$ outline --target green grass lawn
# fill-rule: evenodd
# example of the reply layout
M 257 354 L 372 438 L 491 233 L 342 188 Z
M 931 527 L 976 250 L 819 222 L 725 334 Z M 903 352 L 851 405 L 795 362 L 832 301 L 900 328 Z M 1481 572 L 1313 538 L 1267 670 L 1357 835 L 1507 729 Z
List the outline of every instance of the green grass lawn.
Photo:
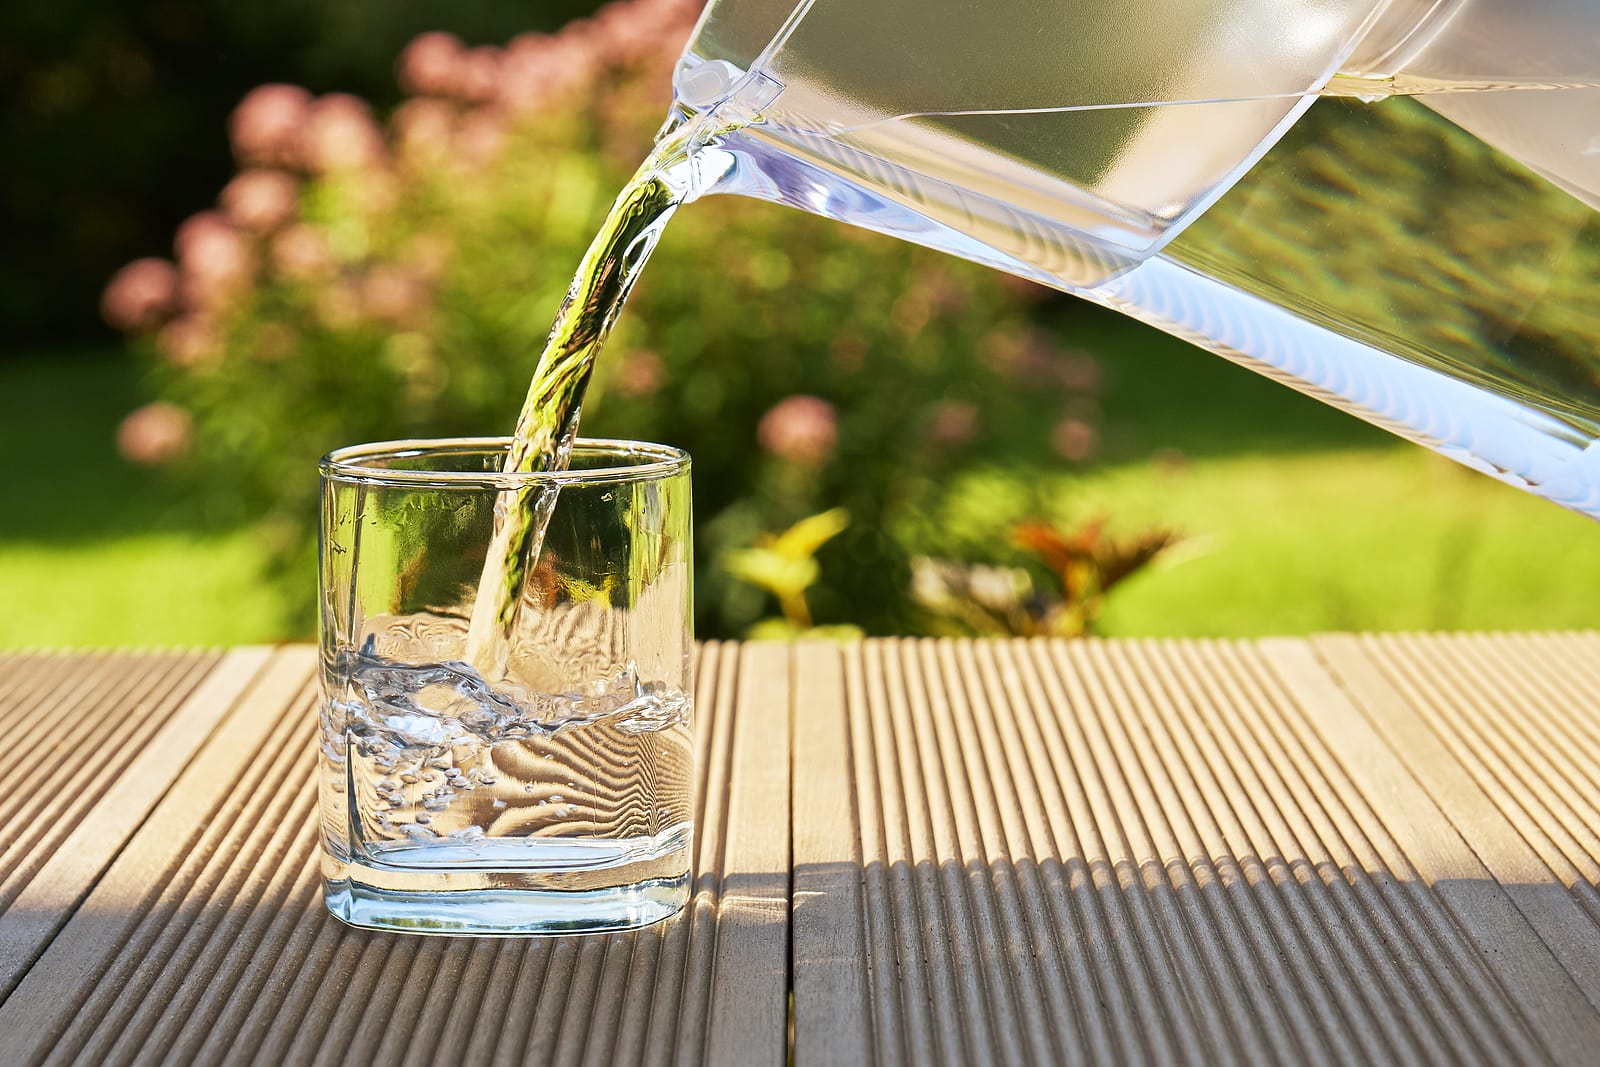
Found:
M 1105 401 L 1108 463 L 1079 475 L 1051 466 L 1020 474 L 1015 464 L 967 479 L 948 496 L 942 523 L 993 522 L 1009 507 L 1017 520 L 1040 512 L 1069 522 L 1103 514 L 1118 528 L 1173 527 L 1188 538 L 1167 560 L 1115 590 L 1098 630 L 1106 634 L 1164 636 L 1296 634 L 1324 630 L 1583 628 L 1600 626 L 1600 524 L 1488 478 L 1240 368 L 1106 312 L 1074 327 L 1088 348 L 1112 352 Z M 1147 457 L 1164 452 L 1180 463 L 1149 463 Z
M 1204 461 L 1185 472 L 1153 480 L 1147 472 L 1119 471 L 1095 480 L 1089 493 L 1102 494 L 1112 513 L 1197 532 L 1191 546 L 1176 553 L 1173 564 L 1142 576 L 1112 599 L 1102 628 L 1106 633 L 1161 635 L 1253 635 L 1323 630 L 1568 628 L 1600 626 L 1600 526 L 1416 448 L 1400 447 L 1377 453 L 1330 453 L 1282 458 L 1244 457 Z
M 279 598 L 260 579 L 263 556 L 251 532 L 207 511 L 207 500 L 178 494 L 161 476 L 122 462 L 114 447 L 115 427 L 123 415 L 141 402 L 138 367 L 127 355 L 115 351 L 53 354 L 0 360 L 0 438 L 6 458 L 6 501 L 0 519 L 0 647 L 181 644 L 224 645 L 276 639 L 285 635 Z
M 1586 628 L 1600 625 L 1600 525 L 1504 486 L 1419 449 L 1400 445 L 1376 449 L 1265 456 L 1205 457 L 1172 470 L 1134 464 L 1076 477 L 1041 473 L 1028 492 L 1019 492 L 1014 471 L 974 475 L 955 488 L 939 520 L 959 536 L 962 522 L 992 524 L 998 515 L 1025 518 L 1046 499 L 1046 512 L 1069 523 L 1099 515 L 1110 516 L 1113 531 L 1129 532 L 1156 526 L 1175 528 L 1187 538 L 1169 556 L 1115 590 L 1098 630 L 1106 635 L 1241 636 L 1341 630 Z
M 1066 520 L 1108 514 L 1119 529 L 1174 526 L 1189 538 L 1167 563 L 1134 577 L 1113 596 L 1100 630 L 1117 635 L 1252 635 L 1342 629 L 1600 627 L 1600 525 L 1481 477 L 1176 342 L 1140 333 L 1115 361 L 1105 397 L 1108 463 L 1089 472 L 1011 466 L 962 476 L 930 523 L 958 541 L 968 523 L 974 541 L 1010 513 L 1019 518 L 1041 509 Z M 284 620 L 284 600 L 261 579 L 264 555 L 253 532 L 214 513 L 204 496 L 180 495 L 159 476 L 122 463 L 112 445 L 116 421 L 140 401 L 136 368 L 121 354 L 106 351 L 0 362 L 9 503 L 0 518 L 0 646 L 230 644 L 298 636 Z M 1113 346 L 1112 326 L 1091 318 L 1082 329 L 1086 344 Z M 1186 458 L 1156 465 L 1143 458 L 1164 450 Z M 291 598 L 310 606 L 312 575 Z
M 160 645 L 230 645 L 273 640 L 284 636 L 275 600 L 256 579 L 261 558 L 248 531 L 225 535 L 130 532 L 72 545 L 0 543 L 0 585 L 11 608 L 0 621 L 0 647 Z

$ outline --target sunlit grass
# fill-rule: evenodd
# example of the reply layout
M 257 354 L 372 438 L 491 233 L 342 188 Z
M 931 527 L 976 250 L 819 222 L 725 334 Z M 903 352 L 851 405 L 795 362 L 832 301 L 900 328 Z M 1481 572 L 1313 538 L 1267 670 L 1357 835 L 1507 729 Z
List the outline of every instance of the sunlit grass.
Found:
M 1145 463 L 1082 476 L 1044 475 L 1018 493 L 1014 472 L 973 476 L 954 490 L 940 520 L 953 531 L 1038 512 L 1041 499 L 1051 516 L 1068 523 L 1103 514 L 1121 531 L 1170 525 L 1188 537 L 1164 562 L 1129 580 L 1112 595 L 1098 631 L 1110 635 L 1177 636 L 1239 636 L 1345 630 L 1586 628 L 1600 626 L 1600 525 L 1414 448 L 1400 444 L 1382 449 L 1275 456 L 1213 457 L 1166 469 Z
M 1389 453 L 1211 461 L 1163 485 L 1131 478 L 1124 489 L 1108 478 L 1106 492 L 1125 494 L 1126 513 L 1153 516 L 1158 501 L 1167 522 L 1199 531 L 1195 556 L 1130 587 L 1112 601 L 1104 632 L 1175 635 L 1296 633 L 1320 630 L 1467 629 L 1534 629 L 1600 626 L 1600 525 L 1411 448 Z
M 8 610 L 0 614 L 0 647 L 199 645 L 229 645 L 276 640 L 283 637 L 277 598 L 259 581 L 260 551 L 248 531 L 212 537 L 175 533 L 134 534 L 110 532 L 101 538 L 67 546 L 0 544 L 0 584 L 6 591 Z
M 1600 628 L 1600 526 L 1407 446 L 1388 450 L 1200 460 L 1178 470 L 1142 465 L 1035 484 L 1054 499 L 1060 518 L 1107 514 L 1122 530 L 1166 523 L 1189 536 L 1168 561 L 1126 582 L 1111 599 L 1098 632 L 1122 636 L 1242 636 L 1348 630 Z M 279 602 L 257 576 L 263 555 L 248 530 L 221 535 L 110 533 L 102 538 L 60 546 L 0 544 L 0 580 L 11 608 L 0 616 L 0 647 L 84 645 L 227 645 L 302 636 L 283 634 Z M 954 489 L 950 513 L 981 509 L 987 522 L 1008 498 L 994 476 L 975 475 Z M 1029 509 L 1019 495 L 1013 502 L 1019 514 Z
M 113 436 L 119 419 L 142 401 L 138 365 L 122 352 L 48 353 L 0 361 L 0 395 L 7 403 L 7 417 L 0 425 L 0 453 L 7 461 L 0 519 L 0 647 L 112 645 L 222 645 L 273 640 L 285 637 L 281 599 L 261 578 L 265 556 L 252 531 L 207 514 L 205 502 L 182 492 L 158 474 L 126 464 L 116 453 Z
M 981 559 L 1007 521 L 1041 515 L 1069 522 L 1104 514 L 1121 531 L 1171 525 L 1188 538 L 1167 563 L 1137 575 L 1115 591 L 1098 631 L 1113 635 L 1240 636 L 1338 630 L 1600 628 L 1600 525 L 1475 474 L 1196 352 L 1130 345 L 1119 357 L 1114 417 L 1131 438 L 1124 462 L 1077 474 L 1056 463 L 1035 469 L 1014 461 L 957 477 L 945 490 L 945 502 L 918 522 L 945 552 Z M 279 593 L 261 577 L 266 554 L 253 532 L 204 515 L 204 503 L 181 496 L 161 477 L 123 464 L 111 444 L 116 419 L 139 402 L 135 369 L 123 356 L 108 353 L 59 363 L 42 360 L 0 366 L 0 387 L 16 414 L 6 426 L 11 508 L 0 516 L 0 647 L 114 645 L 229 644 L 309 637 L 314 581 L 309 571 Z M 1132 460 L 1164 449 L 1180 450 L 1192 459 Z M 297 607 L 298 626 L 284 623 L 286 603 Z

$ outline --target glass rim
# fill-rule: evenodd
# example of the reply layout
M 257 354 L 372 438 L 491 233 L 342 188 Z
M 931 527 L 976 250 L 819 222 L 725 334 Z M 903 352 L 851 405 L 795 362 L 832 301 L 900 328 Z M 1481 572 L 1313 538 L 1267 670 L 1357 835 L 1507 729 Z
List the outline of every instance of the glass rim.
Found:
M 561 486 L 605 484 L 662 479 L 689 471 L 690 455 L 681 448 L 655 443 L 617 439 L 577 438 L 572 451 L 633 461 L 611 465 L 554 471 L 509 473 L 494 471 L 447 471 L 406 469 L 375 465 L 375 461 L 396 459 L 433 454 L 507 452 L 513 440 L 508 436 L 403 439 L 350 445 L 329 452 L 320 459 L 318 469 L 323 478 L 363 484 L 506 489 L 518 489 L 534 483 Z

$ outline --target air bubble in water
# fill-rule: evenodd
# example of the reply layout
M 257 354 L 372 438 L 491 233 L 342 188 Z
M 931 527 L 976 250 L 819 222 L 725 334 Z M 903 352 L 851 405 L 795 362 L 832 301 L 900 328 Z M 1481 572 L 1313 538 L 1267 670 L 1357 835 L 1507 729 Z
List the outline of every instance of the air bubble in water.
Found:
M 640 732 L 675 729 L 674 739 L 685 733 L 690 707 L 688 697 L 657 683 L 642 683 L 631 665 L 579 692 L 556 694 L 519 692 L 515 698 L 490 686 L 463 664 L 395 665 L 361 654 L 349 665 L 351 685 L 367 696 L 347 707 L 340 739 L 370 762 L 352 768 L 370 776 L 366 817 L 380 837 L 403 837 L 416 845 L 477 840 L 480 834 L 496 842 L 532 839 L 529 829 L 506 827 L 504 838 L 488 830 L 511 805 L 506 795 L 520 785 L 525 798 L 550 820 L 573 816 L 586 806 L 569 804 L 564 793 L 545 793 L 554 786 L 572 794 L 609 796 L 607 783 L 588 776 L 602 772 L 576 750 L 547 740 L 551 734 L 592 730 L 608 745 Z M 435 814 L 465 802 L 465 794 L 480 785 L 495 786 L 503 779 L 506 788 L 483 798 L 489 803 L 450 819 L 452 832 L 447 836 L 431 828 Z M 532 754 L 561 764 L 573 777 L 564 780 L 529 768 L 531 781 L 507 769 L 526 765 Z M 497 762 L 495 746 L 504 743 L 508 763 Z M 688 745 L 685 736 L 661 743 Z M 425 699 L 418 696 L 428 685 L 435 688 Z M 455 698 L 439 690 L 442 685 L 454 691 Z M 655 826 L 658 814 L 644 815 Z

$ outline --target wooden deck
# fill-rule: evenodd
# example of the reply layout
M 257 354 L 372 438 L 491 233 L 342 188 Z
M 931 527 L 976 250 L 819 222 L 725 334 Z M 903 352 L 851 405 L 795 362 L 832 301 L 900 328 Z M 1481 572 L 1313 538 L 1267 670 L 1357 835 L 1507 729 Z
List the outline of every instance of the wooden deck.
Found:
M 0 1063 L 785 1064 L 930 1063 L 1595 1064 L 1600 1043 L 1600 634 L 1353 637 L 1226 642 L 870 642 L 849 646 L 706 645 L 701 652 L 696 725 L 700 769 L 694 897 L 683 917 L 632 935 L 496 940 L 403 937 L 350 930 L 324 914 L 318 886 L 312 761 L 315 653 L 305 646 L 206 653 L 0 654 L 0 825 Z

